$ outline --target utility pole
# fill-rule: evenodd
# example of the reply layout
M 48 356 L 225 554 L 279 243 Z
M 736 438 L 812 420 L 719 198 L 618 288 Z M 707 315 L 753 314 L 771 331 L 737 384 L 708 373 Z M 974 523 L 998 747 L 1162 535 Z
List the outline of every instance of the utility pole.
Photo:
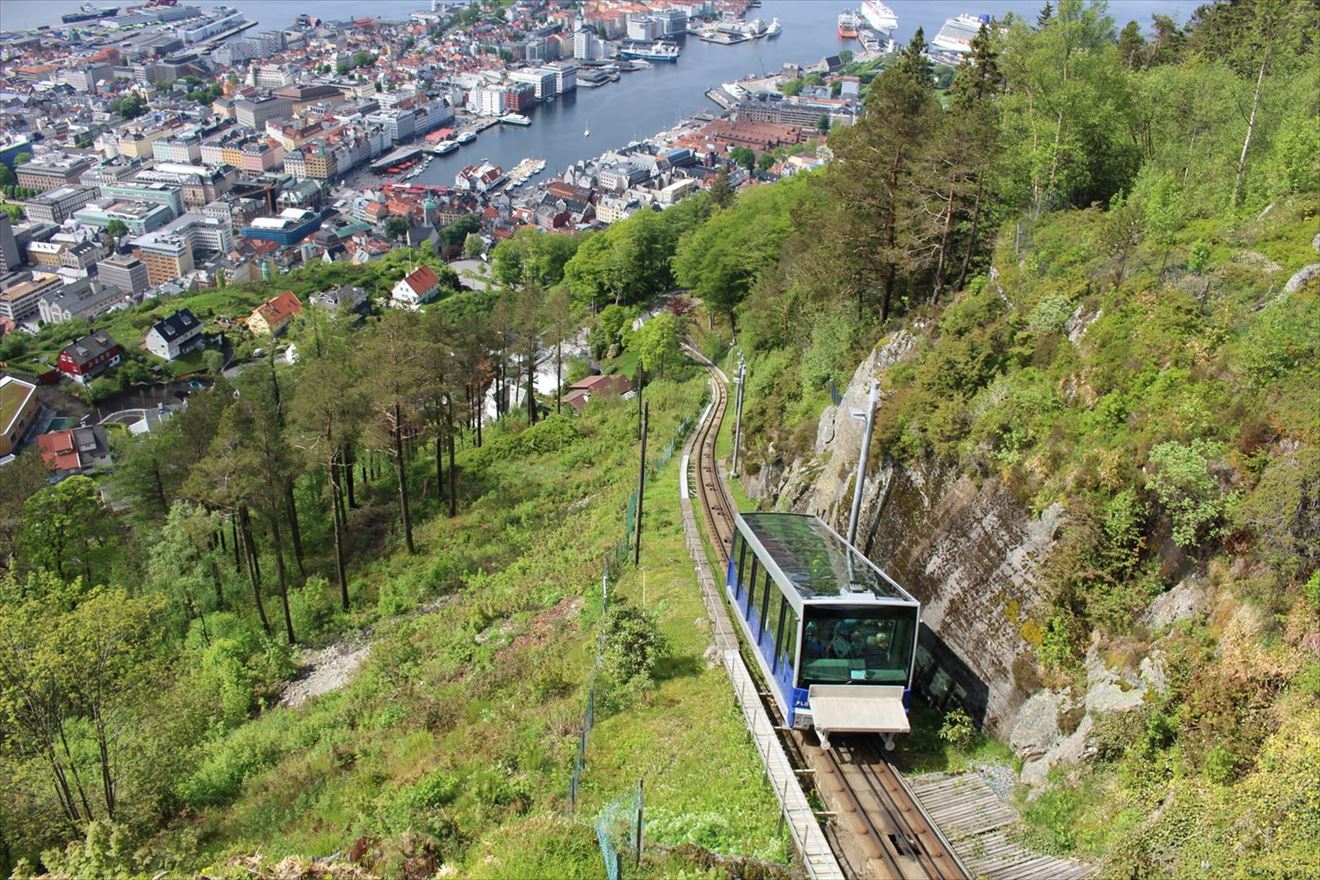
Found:
M 741 432 L 741 419 L 743 407 L 745 380 L 745 364 L 741 349 L 739 353 L 738 374 L 734 381 L 737 386 L 737 391 L 735 407 L 735 434 L 733 448 L 733 454 L 730 473 L 733 477 L 738 477 L 738 468 Z
M 634 549 L 634 566 L 640 565 L 640 548 L 642 532 L 643 504 L 646 476 L 646 455 L 649 414 L 649 400 L 643 404 L 641 424 L 641 454 L 636 513 Z
M 854 545 L 861 507 L 863 488 L 879 388 L 879 381 L 872 378 L 870 388 L 867 408 L 864 412 L 855 410 L 850 413 L 851 418 L 865 421 L 865 427 L 855 475 L 855 484 L 847 536 L 848 545 Z

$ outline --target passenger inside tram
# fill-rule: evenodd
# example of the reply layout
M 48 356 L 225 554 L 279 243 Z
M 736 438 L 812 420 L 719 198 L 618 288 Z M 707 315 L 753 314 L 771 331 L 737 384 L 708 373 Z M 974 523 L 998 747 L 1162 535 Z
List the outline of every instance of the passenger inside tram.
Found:
M 802 683 L 881 682 L 905 680 L 910 660 L 902 651 L 894 652 L 895 637 L 911 639 L 910 626 L 904 626 L 905 621 L 878 619 L 837 613 L 826 616 L 809 617 L 804 626 Z

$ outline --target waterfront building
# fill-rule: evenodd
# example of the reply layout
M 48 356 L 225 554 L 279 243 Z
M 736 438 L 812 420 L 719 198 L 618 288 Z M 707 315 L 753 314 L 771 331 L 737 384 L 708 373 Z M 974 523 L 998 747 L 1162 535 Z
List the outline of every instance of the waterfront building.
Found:
M 546 66 L 556 72 L 556 93 L 565 94 L 576 90 L 577 86 L 576 79 L 578 65 L 570 61 L 556 61 Z
M 559 71 L 550 68 L 535 67 L 512 71 L 508 74 L 508 78 L 512 83 L 528 84 L 533 87 L 535 99 L 543 101 L 558 94 L 558 87 Z

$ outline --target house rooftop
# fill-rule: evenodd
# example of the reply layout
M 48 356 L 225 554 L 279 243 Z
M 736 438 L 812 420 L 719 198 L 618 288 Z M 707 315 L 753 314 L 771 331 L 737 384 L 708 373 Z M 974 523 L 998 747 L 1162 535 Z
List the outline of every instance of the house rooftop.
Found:
M 28 401 L 36 392 L 36 386 L 13 377 L 0 375 L 0 434 L 8 434 L 19 414 Z

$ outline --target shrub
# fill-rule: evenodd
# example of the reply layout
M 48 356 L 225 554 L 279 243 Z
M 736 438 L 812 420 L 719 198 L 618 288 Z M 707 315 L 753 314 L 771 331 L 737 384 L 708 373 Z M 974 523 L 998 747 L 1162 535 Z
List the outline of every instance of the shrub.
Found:
M 656 666 L 667 655 L 669 647 L 652 614 L 618 598 L 607 612 L 602 622 L 604 648 L 601 655 L 600 678 L 604 691 L 602 696 L 607 708 L 617 710 L 633 703 L 654 685 L 653 677 Z
M 1068 298 L 1056 293 L 1051 293 L 1043 297 L 1032 311 L 1027 320 L 1028 328 L 1037 335 L 1061 333 L 1075 309 L 1073 304 Z
M 976 739 L 976 729 L 971 719 L 961 707 L 956 707 L 951 709 L 945 714 L 938 734 L 941 740 L 955 747 L 967 747 Z
M 1217 481 L 1209 472 L 1209 460 L 1216 450 L 1208 442 L 1198 439 L 1189 444 L 1166 442 L 1152 449 L 1148 462 L 1146 488 L 1154 493 L 1171 520 L 1173 540 L 1181 547 L 1189 548 L 1218 535 L 1226 510 L 1226 501 Z

